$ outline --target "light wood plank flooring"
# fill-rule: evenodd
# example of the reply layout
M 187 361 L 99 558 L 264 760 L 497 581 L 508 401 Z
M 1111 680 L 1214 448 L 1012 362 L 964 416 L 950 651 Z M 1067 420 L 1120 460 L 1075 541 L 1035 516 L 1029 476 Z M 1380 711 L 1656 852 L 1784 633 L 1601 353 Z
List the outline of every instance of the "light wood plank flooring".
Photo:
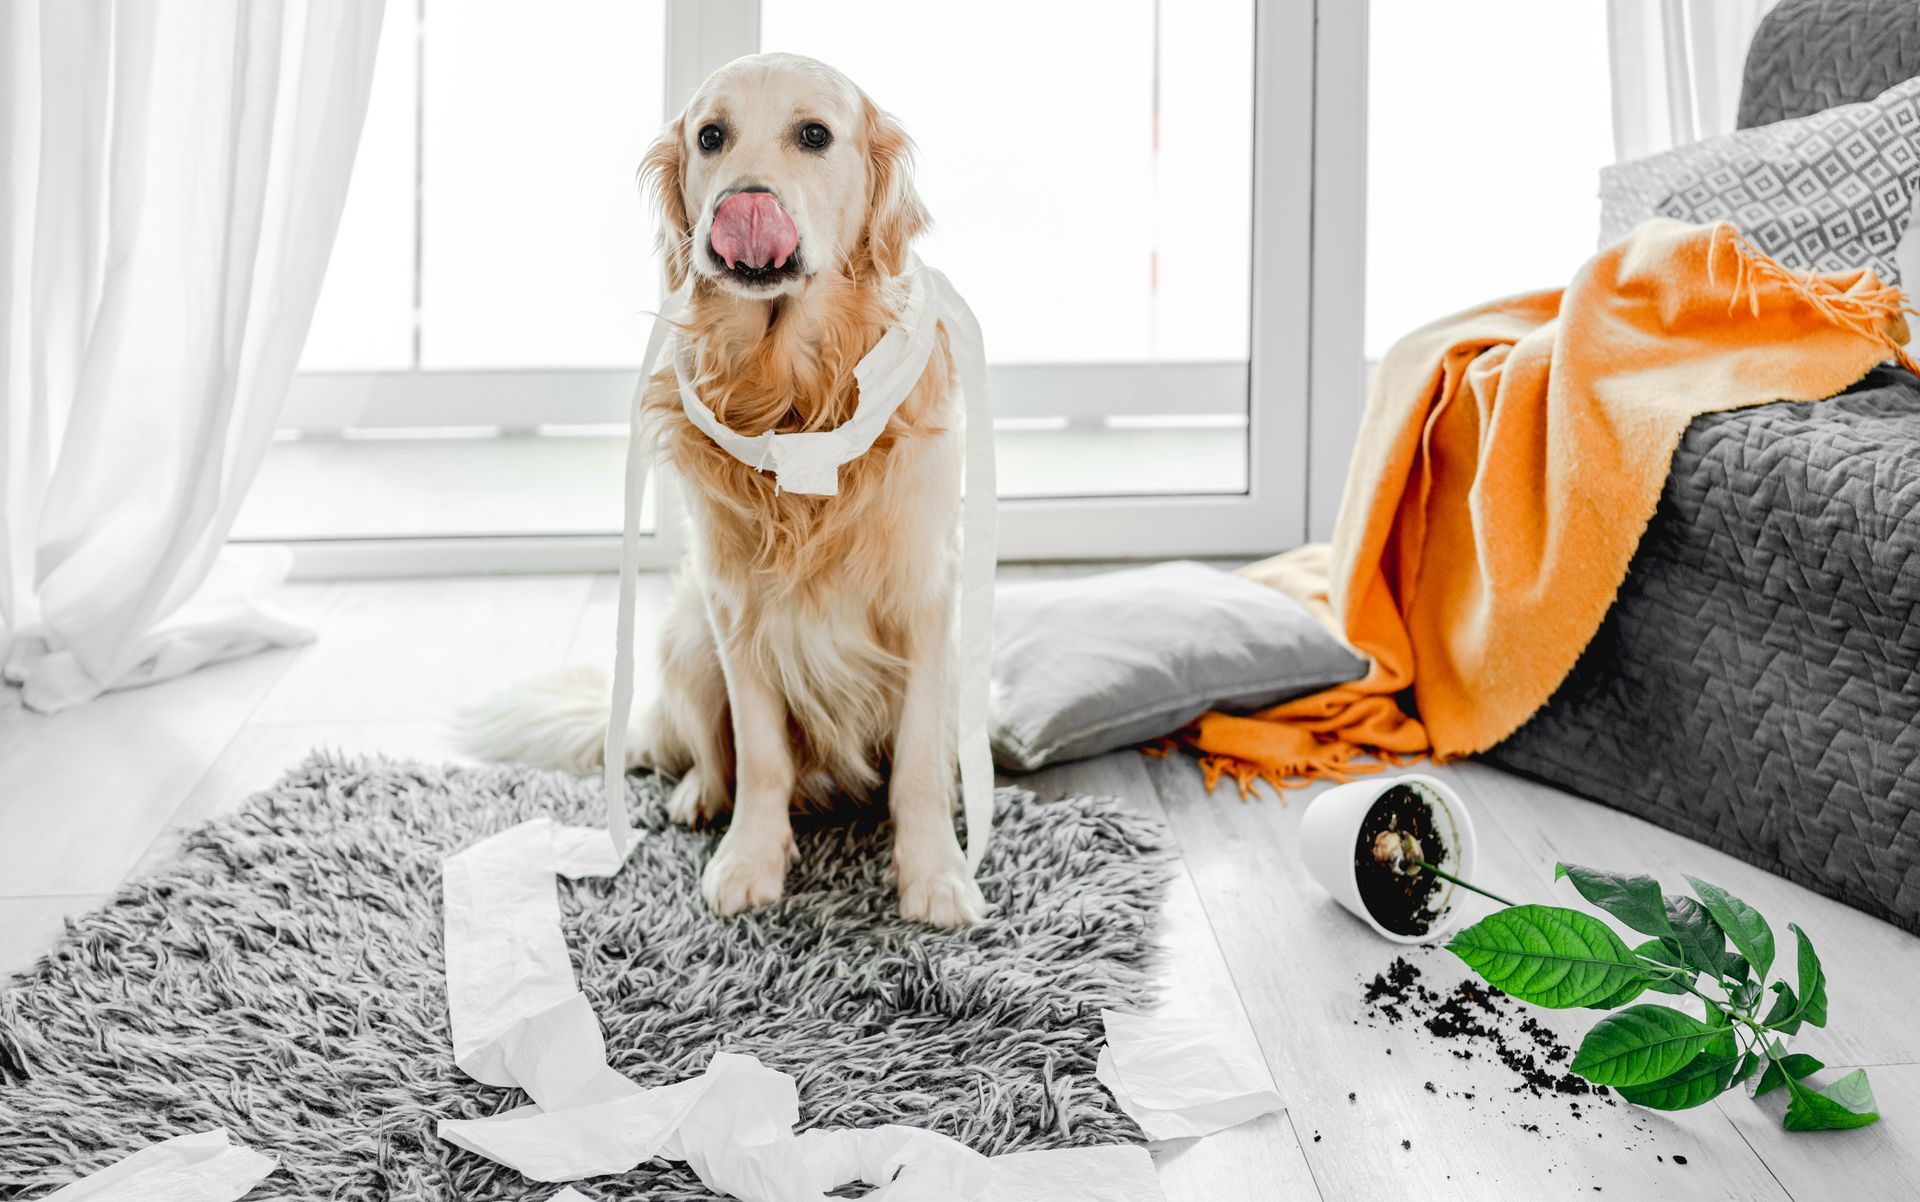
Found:
M 1368 1025 L 1363 984 L 1398 954 L 1334 905 L 1299 868 L 1294 837 L 1311 789 L 1243 801 L 1229 788 L 1208 796 L 1187 760 L 1152 761 L 1129 751 L 1014 779 L 1040 795 L 1109 794 L 1168 823 L 1183 861 L 1165 903 L 1165 1008 L 1252 1028 L 1289 1108 L 1218 1136 L 1155 1149 L 1172 1202 L 1381 1197 L 1871 1198 L 1913 1196 L 1920 1171 L 1920 1032 L 1911 1021 L 1920 987 L 1920 939 L 1641 821 L 1471 762 L 1439 768 L 1474 805 L 1484 882 L 1519 899 L 1569 898 L 1548 879 L 1555 858 L 1649 871 L 1678 886 L 1682 870 L 1717 881 L 1756 904 L 1780 928 L 1795 919 L 1817 940 L 1831 978 L 1831 1025 L 1801 1043 L 1837 1069 L 1868 1065 L 1886 1119 L 1862 1132 L 1792 1136 L 1778 1128 L 1783 1099 L 1733 1095 L 1677 1116 L 1601 1105 L 1574 1121 L 1565 1101 L 1512 1094 L 1508 1071 L 1484 1057 L 1461 1061 L 1410 1026 Z M 85 911 L 170 850 L 179 831 L 236 805 L 317 746 L 445 760 L 456 756 L 443 721 L 460 704 L 521 676 L 606 656 L 616 605 L 611 577 L 564 576 L 347 582 L 292 587 L 288 599 L 320 625 L 313 646 L 255 657 L 49 718 L 24 712 L 15 690 L 0 690 L 0 975 L 26 965 L 58 937 L 64 916 Z M 665 577 L 648 576 L 641 590 L 642 649 L 668 598 Z M 1444 951 L 1410 955 L 1441 986 L 1464 975 Z M 1579 1011 L 1539 1017 L 1571 1043 L 1595 1015 Z

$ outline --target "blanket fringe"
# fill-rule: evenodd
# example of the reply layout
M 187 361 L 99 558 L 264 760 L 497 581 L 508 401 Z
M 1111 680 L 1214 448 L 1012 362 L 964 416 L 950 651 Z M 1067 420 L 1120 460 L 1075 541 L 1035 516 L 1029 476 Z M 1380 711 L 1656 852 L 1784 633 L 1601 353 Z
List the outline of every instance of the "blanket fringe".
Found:
M 1920 375 L 1920 366 L 1886 330 L 1886 321 L 1907 313 L 1920 313 L 1907 305 L 1907 296 L 1899 287 L 1884 284 L 1865 293 L 1848 293 L 1809 269 L 1803 276 L 1787 268 L 1755 246 L 1743 233 L 1729 225 L 1730 244 L 1736 253 L 1736 271 L 1729 307 L 1730 314 L 1744 297 L 1751 315 L 1758 317 L 1760 310 L 1759 290 L 1763 282 L 1773 283 L 1792 291 L 1830 323 L 1884 346 L 1894 360 L 1907 370 Z
M 1319 739 L 1313 751 L 1278 763 L 1260 764 L 1223 754 L 1201 752 L 1179 737 L 1163 739 L 1140 748 L 1141 753 L 1153 758 L 1165 758 L 1175 750 L 1192 749 L 1206 791 L 1211 795 L 1223 779 L 1233 779 L 1243 802 L 1251 799 L 1264 781 L 1284 803 L 1286 792 L 1323 780 L 1346 784 L 1357 778 L 1377 773 L 1390 766 L 1405 767 L 1427 757 L 1423 754 L 1405 754 L 1353 744 L 1334 738 Z M 1355 762 L 1364 755 L 1374 762 Z

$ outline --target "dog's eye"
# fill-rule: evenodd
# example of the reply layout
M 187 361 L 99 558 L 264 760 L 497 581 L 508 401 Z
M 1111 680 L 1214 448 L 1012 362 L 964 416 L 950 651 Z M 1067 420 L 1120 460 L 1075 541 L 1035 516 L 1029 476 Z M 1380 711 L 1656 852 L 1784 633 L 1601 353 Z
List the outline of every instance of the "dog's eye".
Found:
M 710 153 L 717 151 L 725 141 L 724 131 L 717 125 L 710 124 L 704 127 L 699 131 L 698 138 L 699 146 L 703 152 Z
M 802 146 L 812 150 L 822 150 L 832 142 L 832 135 L 826 127 L 818 123 L 807 123 L 799 129 L 799 139 Z

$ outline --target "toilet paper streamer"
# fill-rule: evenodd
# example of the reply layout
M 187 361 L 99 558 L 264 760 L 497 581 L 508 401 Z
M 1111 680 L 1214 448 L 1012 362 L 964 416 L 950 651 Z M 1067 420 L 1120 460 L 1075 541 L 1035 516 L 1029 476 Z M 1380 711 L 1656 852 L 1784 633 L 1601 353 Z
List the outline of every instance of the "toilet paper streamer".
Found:
M 233 1143 L 224 1127 L 204 1132 L 179 1136 L 147 1146 L 109 1167 L 44 1196 L 41 1202 L 233 1202 L 246 1194 L 277 1167 L 275 1159 Z
M 1214 1018 L 1179 1019 L 1102 1010 L 1106 1039 L 1097 1058 L 1096 1078 L 1109 1089 L 1124 1112 L 1134 1119 L 1151 1141 L 1210 1135 L 1283 1107 L 1264 1059 L 1249 1030 L 1237 1031 Z
M 689 295 L 684 290 L 665 301 L 649 338 L 631 412 L 625 476 L 625 500 L 611 712 L 604 749 L 607 825 L 615 850 L 623 856 L 632 837 L 626 810 L 626 740 L 633 695 L 633 608 L 639 544 L 638 517 L 648 471 L 641 405 L 646 388 L 663 357 L 673 364 L 683 410 L 691 421 L 738 460 L 760 470 L 772 470 L 781 489 L 815 495 L 837 494 L 839 466 L 865 453 L 923 374 L 944 323 L 963 397 L 965 459 L 960 586 L 956 727 L 969 868 L 977 871 L 990 836 L 993 805 L 992 766 L 987 724 L 991 663 L 993 576 L 997 552 L 996 493 L 992 419 L 982 335 L 972 311 L 944 275 L 916 259 L 905 276 L 906 297 L 896 321 L 854 369 L 860 390 L 853 417 L 832 431 L 741 436 L 724 425 L 699 398 L 686 353 L 670 332 Z
M 801 1118 L 795 1079 L 740 1053 L 716 1052 L 702 1074 L 645 1089 L 608 1066 L 601 1026 L 574 979 L 560 926 L 556 875 L 578 877 L 616 872 L 621 864 L 600 830 L 559 826 L 541 817 L 482 840 L 445 861 L 447 995 L 455 1063 L 478 1080 L 525 1089 L 533 1101 L 490 1118 L 442 1120 L 441 1138 L 539 1181 L 560 1182 L 624 1173 L 655 1157 L 686 1162 L 709 1188 L 749 1202 L 824 1202 L 828 1191 L 858 1180 L 874 1186 L 872 1202 L 1030 1202 L 1070 1198 L 1102 1202 L 1163 1202 L 1151 1161 L 1141 1149 L 1126 1146 L 1044 1151 L 988 1158 L 937 1132 L 902 1125 L 794 1131 Z

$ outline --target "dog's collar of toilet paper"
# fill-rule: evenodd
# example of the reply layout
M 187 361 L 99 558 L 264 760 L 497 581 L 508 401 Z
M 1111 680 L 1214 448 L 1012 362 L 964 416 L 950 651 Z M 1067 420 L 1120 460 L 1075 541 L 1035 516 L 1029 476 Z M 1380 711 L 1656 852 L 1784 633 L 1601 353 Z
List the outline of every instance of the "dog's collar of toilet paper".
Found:
M 853 416 L 831 432 L 739 434 L 723 424 L 699 398 L 689 373 L 688 357 L 665 314 L 680 315 L 689 299 L 686 290 L 668 298 L 653 326 L 632 406 L 625 483 L 625 506 L 611 714 L 606 737 L 604 782 L 609 829 L 617 854 L 624 856 L 631 836 L 626 808 L 625 745 L 633 692 L 633 607 L 639 543 L 638 515 L 648 467 L 641 429 L 642 399 L 663 354 L 670 353 L 684 412 L 692 423 L 736 459 L 758 470 L 772 470 L 782 491 L 823 496 L 838 495 L 838 468 L 865 453 L 924 373 L 944 322 L 964 401 L 965 459 L 959 611 L 959 662 L 956 718 L 969 869 L 978 869 L 990 833 L 993 805 L 992 765 L 986 725 L 991 662 L 993 576 L 997 545 L 995 463 L 983 341 L 975 315 L 944 275 L 915 257 L 903 278 L 907 294 L 895 322 L 854 369 L 860 392 Z
M 795 433 L 766 432 L 747 437 L 726 426 L 698 396 L 690 349 L 669 330 L 663 349 L 650 353 L 646 371 L 652 373 L 654 352 L 671 361 L 684 413 L 692 424 L 739 461 L 760 471 L 772 471 L 780 491 L 829 496 L 838 494 L 838 467 L 865 454 L 923 375 L 937 342 L 938 324 L 944 306 L 930 300 L 929 270 L 917 262 L 903 278 L 908 290 L 896 321 L 854 369 L 859 393 L 853 416 L 833 430 Z M 685 307 L 685 292 L 668 302 L 676 313 Z

